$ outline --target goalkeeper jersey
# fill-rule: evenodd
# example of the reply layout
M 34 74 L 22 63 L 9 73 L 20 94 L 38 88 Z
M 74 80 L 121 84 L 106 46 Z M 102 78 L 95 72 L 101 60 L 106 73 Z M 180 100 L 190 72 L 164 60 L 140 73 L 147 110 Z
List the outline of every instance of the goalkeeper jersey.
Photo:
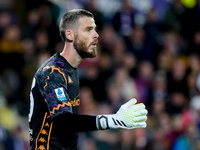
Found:
M 69 129 L 65 129 L 62 133 L 57 130 L 54 126 L 52 119 L 55 117 L 64 113 L 69 113 L 78 114 L 79 104 L 80 104 L 79 93 L 79 80 L 78 76 L 77 69 L 72 67 L 60 54 L 56 53 L 41 66 L 36 73 L 33 79 L 30 95 L 30 104 L 29 121 L 30 143 L 30 150 L 59 150 L 76 149 L 77 141 L 78 141 L 78 137 L 77 133 L 73 132 Z

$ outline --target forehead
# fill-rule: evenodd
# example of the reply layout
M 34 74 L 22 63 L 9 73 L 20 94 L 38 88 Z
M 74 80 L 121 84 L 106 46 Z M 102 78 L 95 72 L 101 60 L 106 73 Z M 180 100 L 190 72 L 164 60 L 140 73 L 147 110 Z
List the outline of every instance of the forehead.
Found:
M 83 17 L 79 19 L 79 28 L 83 29 L 89 26 L 92 27 L 94 27 L 95 29 L 96 26 L 94 18 L 90 17 Z

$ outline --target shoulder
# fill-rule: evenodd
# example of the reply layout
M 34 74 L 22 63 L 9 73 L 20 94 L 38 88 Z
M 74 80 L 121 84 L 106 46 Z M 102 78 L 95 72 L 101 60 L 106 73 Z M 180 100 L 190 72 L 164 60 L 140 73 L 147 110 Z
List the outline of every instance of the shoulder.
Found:
M 51 77 L 57 80 L 61 78 L 61 77 L 65 78 L 64 68 L 64 64 L 60 58 L 59 59 L 58 54 L 56 54 L 54 55 L 46 61 L 43 64 L 38 70 L 35 75 L 35 78 L 41 81 L 43 81 L 47 78 Z

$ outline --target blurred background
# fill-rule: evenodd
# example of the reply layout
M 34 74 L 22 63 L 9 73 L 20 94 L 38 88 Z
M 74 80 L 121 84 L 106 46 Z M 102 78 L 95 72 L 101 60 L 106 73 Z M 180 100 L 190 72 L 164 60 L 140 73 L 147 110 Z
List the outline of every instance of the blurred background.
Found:
M 118 110 L 121 105 L 133 97 L 146 105 L 149 112 L 146 129 L 97 131 L 84 133 L 80 133 L 79 144 L 79 150 L 200 150 L 200 74 L 200 0 L 51 0 L 47 1 L 43 0 L 38 1 L 24 0 L 0 0 L 0 150 L 29 150 L 28 116 L 29 108 L 29 94 L 34 73 L 43 62 L 56 52 L 61 52 L 64 45 L 59 35 L 58 25 L 61 17 L 67 11 L 74 8 L 82 8 L 91 11 L 94 15 L 100 37 L 98 47 L 98 57 L 91 59 L 86 59 L 79 65 L 81 102 L 80 109 L 80 114 L 88 114 L 92 115 L 114 113 Z

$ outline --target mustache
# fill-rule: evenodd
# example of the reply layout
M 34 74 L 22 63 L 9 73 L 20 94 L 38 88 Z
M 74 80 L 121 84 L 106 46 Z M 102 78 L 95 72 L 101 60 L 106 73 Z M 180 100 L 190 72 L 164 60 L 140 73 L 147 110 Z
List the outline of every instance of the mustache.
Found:
M 98 43 L 98 39 L 95 39 L 92 43 L 91 41 L 91 45 L 96 44 Z

